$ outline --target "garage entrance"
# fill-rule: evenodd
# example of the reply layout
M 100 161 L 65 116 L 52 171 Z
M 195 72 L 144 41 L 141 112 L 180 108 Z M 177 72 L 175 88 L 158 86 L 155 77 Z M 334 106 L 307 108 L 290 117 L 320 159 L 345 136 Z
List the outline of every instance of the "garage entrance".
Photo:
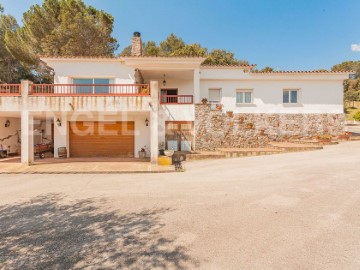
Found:
M 69 122 L 69 149 L 71 157 L 134 157 L 134 145 L 135 141 L 134 132 L 135 123 L 131 121 L 132 122 Z

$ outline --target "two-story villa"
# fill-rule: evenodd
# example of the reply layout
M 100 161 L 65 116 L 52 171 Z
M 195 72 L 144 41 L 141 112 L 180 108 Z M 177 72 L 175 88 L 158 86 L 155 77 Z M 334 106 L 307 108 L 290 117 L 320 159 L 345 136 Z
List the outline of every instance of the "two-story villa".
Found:
M 54 84 L 34 84 L 28 81 L 22 81 L 21 85 L 0 85 L 0 143 L 11 152 L 21 153 L 21 159 L 24 164 L 30 164 L 34 159 L 34 144 L 53 142 L 55 150 L 54 157 L 58 157 L 57 148 L 67 147 L 69 157 L 115 156 L 138 157 L 140 149 L 144 148 L 152 162 L 156 162 L 160 146 L 179 151 L 204 150 L 213 150 L 218 147 L 260 147 L 272 140 L 280 140 L 291 137 L 307 137 L 325 134 L 336 135 L 343 132 L 344 119 L 343 110 L 343 81 L 349 77 L 349 72 L 302 71 L 259 73 L 253 72 L 255 65 L 243 66 L 203 66 L 204 57 L 141 57 L 141 34 L 135 33 L 133 39 L 132 57 L 42 57 L 43 61 L 54 70 Z

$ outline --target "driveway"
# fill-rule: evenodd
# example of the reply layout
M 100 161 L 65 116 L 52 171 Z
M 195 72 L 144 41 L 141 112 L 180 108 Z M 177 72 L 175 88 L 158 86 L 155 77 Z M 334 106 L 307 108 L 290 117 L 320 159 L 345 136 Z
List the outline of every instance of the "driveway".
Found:
M 186 164 L 186 173 L 158 174 L 98 175 L 0 175 L 0 269 L 231 269 L 348 269 L 360 270 L 360 142 L 350 142 L 332 146 L 326 146 L 325 150 L 245 158 L 193 162 Z

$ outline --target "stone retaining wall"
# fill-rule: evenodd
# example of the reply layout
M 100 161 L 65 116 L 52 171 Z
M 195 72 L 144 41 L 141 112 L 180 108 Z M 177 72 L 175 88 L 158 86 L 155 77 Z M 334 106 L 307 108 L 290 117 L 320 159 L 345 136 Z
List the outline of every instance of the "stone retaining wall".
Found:
M 233 115 L 232 117 L 221 111 L 215 110 L 210 110 L 210 105 L 195 104 L 195 133 L 196 131 L 195 142 L 196 150 L 211 151 L 217 148 L 237 147 L 250 148 L 265 147 L 271 141 L 285 141 L 295 139 L 309 138 L 321 135 L 330 135 L 335 136 L 344 132 L 345 114 L 256 114 L 242 113 Z

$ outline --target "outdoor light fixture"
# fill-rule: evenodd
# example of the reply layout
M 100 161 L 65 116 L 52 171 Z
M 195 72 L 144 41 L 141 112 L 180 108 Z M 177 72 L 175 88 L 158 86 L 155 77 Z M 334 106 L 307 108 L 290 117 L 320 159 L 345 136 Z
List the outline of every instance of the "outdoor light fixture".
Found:
M 58 117 L 57 121 L 56 121 L 58 126 L 60 127 L 61 126 L 61 122 L 59 118 Z
M 166 75 L 164 74 L 163 86 L 166 86 L 167 81 L 166 80 Z
M 6 120 L 5 125 L 6 129 L 8 127 L 10 127 L 10 121 L 8 120 Z
M 149 126 L 149 120 L 146 118 L 145 122 L 146 126 Z

